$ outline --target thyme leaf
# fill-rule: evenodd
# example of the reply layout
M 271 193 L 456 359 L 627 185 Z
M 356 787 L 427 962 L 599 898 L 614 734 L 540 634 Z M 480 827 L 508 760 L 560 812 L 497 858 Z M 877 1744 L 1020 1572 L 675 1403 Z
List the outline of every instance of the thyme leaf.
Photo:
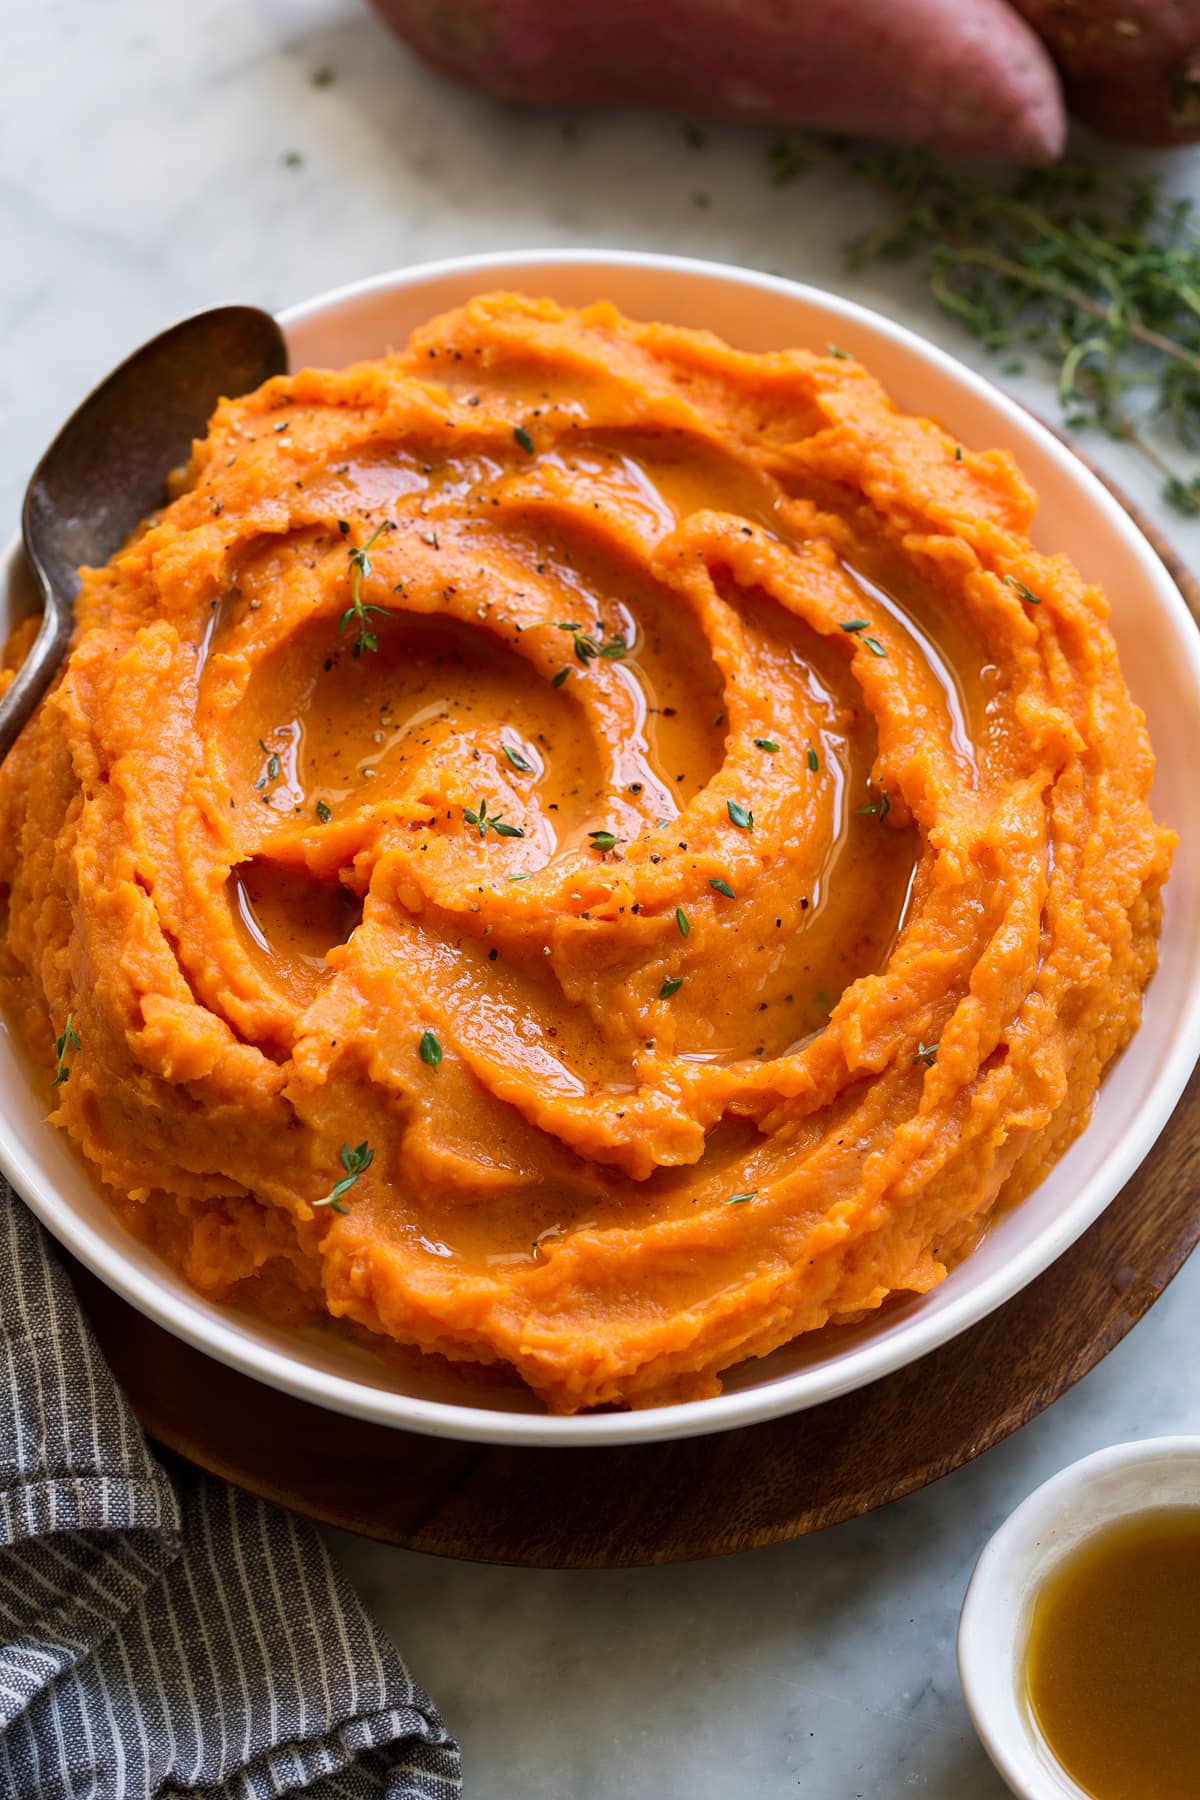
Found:
M 1041 605 L 1041 597 L 1033 593 L 1027 585 L 1011 574 L 1005 574 L 1002 578 L 1004 583 L 1012 587 L 1024 602 L 1035 605 Z
M 55 1039 L 55 1047 L 57 1062 L 56 1072 L 51 1084 L 54 1088 L 69 1080 L 70 1069 L 67 1060 L 69 1052 L 81 1050 L 81 1040 L 74 1021 L 73 1012 L 68 1012 L 63 1032 Z
M 609 660 L 620 660 L 627 654 L 628 645 L 625 639 L 618 634 L 605 642 L 594 638 L 576 622 L 555 622 L 555 628 L 572 634 L 574 653 L 577 659 L 586 666 L 589 662 L 598 658 Z M 557 679 L 565 679 L 565 674 Z
M 864 815 L 878 814 L 881 823 L 885 820 L 891 809 L 891 802 L 886 790 L 881 788 L 879 802 L 874 804 L 865 804 L 855 808 L 855 814 Z

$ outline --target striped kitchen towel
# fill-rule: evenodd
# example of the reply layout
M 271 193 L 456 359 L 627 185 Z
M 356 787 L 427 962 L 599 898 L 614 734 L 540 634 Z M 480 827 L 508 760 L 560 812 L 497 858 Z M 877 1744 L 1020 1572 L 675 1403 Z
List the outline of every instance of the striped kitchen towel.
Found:
M 21 1201 L 0 1180 L 0 1794 L 7 1800 L 258 1800 L 288 1794 L 323 1800 L 451 1800 L 460 1793 L 459 1753 L 436 1711 L 331 1561 L 312 1525 L 197 1474 L 170 1477 L 154 1457 L 101 1355 L 45 1234 Z

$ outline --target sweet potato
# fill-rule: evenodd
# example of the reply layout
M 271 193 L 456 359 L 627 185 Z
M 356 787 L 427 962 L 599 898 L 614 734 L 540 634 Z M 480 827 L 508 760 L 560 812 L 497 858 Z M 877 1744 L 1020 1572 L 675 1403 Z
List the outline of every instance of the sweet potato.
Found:
M 452 76 L 493 94 L 526 102 L 565 104 L 641 103 L 700 114 L 835 130 L 1033 162 L 1052 160 L 1062 148 L 1066 128 L 1060 86 L 1050 57 L 1033 30 L 1002 0 L 590 0 L 374 0 L 379 10 L 411 48 Z
M 1012 0 L 1012 4 L 1041 36 L 1061 69 L 1071 109 L 1105 134 L 1148 145 L 1171 145 L 1200 139 L 1200 0 Z

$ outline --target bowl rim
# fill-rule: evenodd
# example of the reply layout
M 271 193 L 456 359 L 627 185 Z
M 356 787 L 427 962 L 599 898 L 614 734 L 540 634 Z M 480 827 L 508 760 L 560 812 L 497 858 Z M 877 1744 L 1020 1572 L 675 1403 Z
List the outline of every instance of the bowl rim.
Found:
M 1074 1506 L 1076 1527 L 1071 1534 L 1071 1547 L 1082 1542 L 1113 1520 L 1189 1503 L 1132 1499 L 1112 1513 L 1103 1512 L 1095 1500 L 1098 1482 L 1120 1470 L 1184 1465 L 1196 1469 L 1200 1494 L 1200 1434 L 1172 1434 L 1110 1445 L 1070 1463 L 1033 1490 L 1000 1525 L 982 1550 L 964 1594 L 956 1640 L 956 1661 L 965 1703 L 979 1738 L 999 1773 L 1021 1800 L 1087 1800 L 1087 1795 L 1053 1757 L 1009 1682 L 1023 1646 L 1029 1605 L 1057 1560 L 1051 1551 L 1045 1573 L 1025 1586 L 1014 1585 L 1013 1564 L 1038 1546 L 1041 1533 L 1051 1529 L 1065 1506 Z
M 0 1106 L 0 1169 L 54 1237 L 115 1292 L 172 1334 L 254 1379 L 317 1405 L 392 1428 L 474 1442 L 546 1448 L 661 1442 L 761 1423 L 836 1398 L 913 1362 L 984 1318 L 1045 1270 L 1097 1219 L 1137 1169 L 1167 1122 L 1200 1055 L 1200 989 L 1179 1021 L 1150 1096 L 1116 1149 L 1082 1186 L 1078 1197 L 1029 1246 L 932 1312 L 916 1313 L 900 1333 L 856 1344 L 834 1362 L 698 1400 L 626 1412 L 571 1415 L 520 1413 L 415 1396 L 319 1369 L 238 1330 L 226 1310 L 198 1295 L 181 1295 L 113 1249 L 36 1170 L 31 1156 Z M 447 278 L 480 276 L 480 284 L 520 280 L 524 271 L 596 269 L 599 292 L 609 268 L 697 278 L 804 303 L 890 341 L 897 351 L 929 366 L 1035 443 L 1125 543 L 1144 571 L 1177 636 L 1179 654 L 1200 697 L 1200 634 L 1174 581 L 1143 534 L 1089 469 L 1040 420 L 946 351 L 872 309 L 815 286 L 713 260 L 598 247 L 490 252 L 411 265 L 349 282 L 277 313 L 286 334 L 320 317 L 379 294 L 399 293 Z M 11 570 L 21 551 L 15 536 L 4 553 L 4 568 Z

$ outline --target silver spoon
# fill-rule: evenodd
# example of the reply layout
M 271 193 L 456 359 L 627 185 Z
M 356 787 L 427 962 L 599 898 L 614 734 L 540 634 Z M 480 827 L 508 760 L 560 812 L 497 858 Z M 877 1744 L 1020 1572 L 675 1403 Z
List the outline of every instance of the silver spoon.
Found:
M 242 395 L 288 367 L 283 333 L 269 313 L 247 306 L 226 306 L 193 315 L 147 342 L 105 379 L 70 417 L 38 464 L 26 491 L 21 522 L 25 552 L 43 597 L 43 620 L 32 648 L 0 702 L 0 762 L 5 757 L 46 690 L 66 652 L 70 640 L 80 565 L 102 565 L 128 538 L 137 525 L 164 502 L 167 475 L 188 460 L 193 440 L 202 435 L 220 397 Z

